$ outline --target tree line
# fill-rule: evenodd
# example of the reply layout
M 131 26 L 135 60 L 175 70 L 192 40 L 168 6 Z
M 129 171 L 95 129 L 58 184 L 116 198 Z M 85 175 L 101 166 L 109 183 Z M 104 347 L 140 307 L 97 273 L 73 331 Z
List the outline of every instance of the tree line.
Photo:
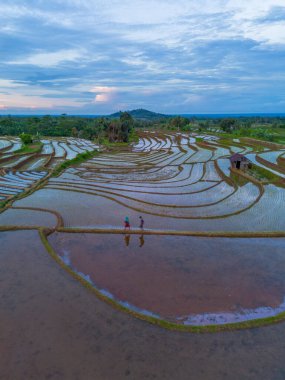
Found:
M 23 134 L 30 135 L 30 136 L 73 137 L 83 138 L 100 141 L 106 139 L 110 142 L 128 142 L 132 132 L 137 123 L 129 113 L 123 112 L 118 119 L 100 118 L 76 117 L 64 115 L 58 116 L 54 116 L 48 115 L 40 117 L 27 117 L 5 116 L 0 118 L 0 135 L 4 135 L 19 136 Z
M 213 132 L 218 131 L 243 136 L 260 138 L 273 141 L 277 138 L 276 135 L 280 135 L 280 131 L 285 130 L 285 117 L 256 116 L 228 118 L 188 117 L 177 116 L 169 117 L 165 117 L 155 120 L 141 120 L 135 119 L 127 112 L 122 112 L 118 118 L 102 117 L 94 118 L 79 116 L 69 116 L 64 114 L 60 116 L 54 116 L 48 115 L 39 117 L 35 116 L 27 117 L 5 116 L 0 117 L 0 135 L 11 135 L 18 136 L 23 133 L 33 136 L 76 137 L 96 140 L 100 143 L 107 139 L 110 142 L 128 142 L 135 128 L 139 128 L 188 132 L 194 131 L 203 132 Z

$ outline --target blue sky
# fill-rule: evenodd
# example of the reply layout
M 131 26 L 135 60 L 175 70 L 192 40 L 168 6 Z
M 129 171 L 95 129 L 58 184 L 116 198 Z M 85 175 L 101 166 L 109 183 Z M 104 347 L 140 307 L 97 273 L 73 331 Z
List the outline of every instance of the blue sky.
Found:
M 0 5 L 1 16 L 0 28 L 0 114 L 106 114 L 120 110 L 143 108 L 165 113 L 224 113 L 285 112 L 285 0 L 131 0 L 28 0 L 7 0 Z

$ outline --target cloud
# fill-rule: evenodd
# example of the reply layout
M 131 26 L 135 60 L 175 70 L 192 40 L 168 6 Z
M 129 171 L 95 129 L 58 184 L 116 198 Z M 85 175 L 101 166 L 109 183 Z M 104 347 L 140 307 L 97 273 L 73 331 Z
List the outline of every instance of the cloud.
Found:
M 2 79 L 0 79 L 0 89 L 5 89 L 18 88 L 22 86 L 24 86 L 24 84 L 22 83 L 17 82 L 12 80 Z
M 3 109 L 23 108 L 24 109 L 47 109 L 51 110 L 55 109 L 62 107 L 80 107 L 83 105 L 77 101 L 66 99 L 45 98 L 38 96 L 27 96 L 19 94 L 12 93 L 8 95 L 0 95 L 0 103 Z
M 54 52 L 39 52 L 29 56 L 13 61 L 8 62 L 9 64 L 24 65 L 30 65 L 42 67 L 44 68 L 49 67 L 55 67 L 65 62 L 74 62 L 78 60 L 82 55 L 81 51 L 75 50 L 62 50 Z
M 98 102 L 108 102 L 112 99 L 111 98 L 110 94 L 99 94 L 95 96 L 95 100 L 93 101 Z
M 5 96 L 5 103 L 1 102 L 2 107 L 8 107 L 6 112 L 19 110 L 35 105 L 41 108 L 56 112 L 68 110 L 77 113 L 106 113 L 122 108 L 143 107 L 165 112 L 220 112 L 251 108 L 282 110 L 285 84 L 284 72 L 285 32 L 285 0 L 175 0 L 111 0 L 107 2 L 102 0 L 51 0 L 47 2 L 35 0 L 7 0 L 1 7 L 1 20 L 0 33 L 2 54 L 0 60 L 0 97 Z
M 114 87 L 94 86 L 96 87 L 91 88 L 90 91 L 92 93 L 97 93 L 94 100 L 95 103 L 107 103 L 113 100 L 116 93 L 118 89 Z
M 95 86 L 90 89 L 90 92 L 97 93 L 97 92 L 102 93 L 107 93 L 105 94 L 111 93 L 117 90 L 116 89 L 115 87 L 99 86 Z

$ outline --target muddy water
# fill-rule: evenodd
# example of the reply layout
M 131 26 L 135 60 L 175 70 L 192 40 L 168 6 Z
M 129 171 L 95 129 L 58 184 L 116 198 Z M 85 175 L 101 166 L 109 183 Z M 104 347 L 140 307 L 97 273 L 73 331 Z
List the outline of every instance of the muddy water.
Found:
M 285 295 L 285 257 L 284 253 L 285 239 L 216 239 L 190 237 L 122 235 L 72 234 L 59 233 L 51 236 L 49 240 L 61 258 L 77 272 L 93 282 L 96 287 L 133 308 L 153 313 L 169 320 L 199 324 L 208 313 L 207 321 L 211 320 L 218 323 L 249 319 L 274 314 L 274 309 L 285 309 L 283 302 Z
M 37 231 L 0 232 L 0 376 L 1 380 L 46 379 L 58 380 L 67 379 L 73 380 L 84 379 L 121 380 L 125 379 L 204 380 L 284 380 L 285 331 L 283 323 L 261 328 L 210 334 L 192 334 L 169 331 L 144 322 L 116 310 L 100 300 L 82 286 L 57 265 L 50 257 L 42 246 Z

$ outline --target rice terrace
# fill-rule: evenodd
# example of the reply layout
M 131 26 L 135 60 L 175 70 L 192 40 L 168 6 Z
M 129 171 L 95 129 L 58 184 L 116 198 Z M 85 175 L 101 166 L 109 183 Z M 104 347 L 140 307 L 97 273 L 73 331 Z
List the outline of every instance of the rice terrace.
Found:
M 0 114 L 0 380 L 285 380 L 285 173 L 285 0 L 175 0 L 66 0 L 8 0 L 1 3 Z
M 0 220 L 5 250 L 12 252 L 16 241 L 28 246 L 30 240 L 40 236 L 43 251 L 54 259 L 54 264 L 63 268 L 89 291 L 118 310 L 168 329 L 195 332 L 229 330 L 270 324 L 285 319 L 285 259 L 284 255 L 285 237 L 285 145 L 244 138 L 225 139 L 209 134 L 139 130 L 136 142 L 121 146 L 103 147 L 84 139 L 72 138 L 46 138 L 41 141 L 41 150 L 36 153 L 17 153 L 22 145 L 18 138 L 0 137 L 1 180 L 0 197 L 3 205 Z M 58 172 L 53 168 L 85 152 L 89 152 L 82 162 L 70 164 Z M 270 178 L 257 176 L 254 167 L 265 169 Z M 130 218 L 131 230 L 123 230 L 123 220 L 126 215 Z M 244 156 L 249 164 L 247 169 L 236 168 Z M 139 216 L 143 217 L 145 224 L 143 229 L 138 228 Z

